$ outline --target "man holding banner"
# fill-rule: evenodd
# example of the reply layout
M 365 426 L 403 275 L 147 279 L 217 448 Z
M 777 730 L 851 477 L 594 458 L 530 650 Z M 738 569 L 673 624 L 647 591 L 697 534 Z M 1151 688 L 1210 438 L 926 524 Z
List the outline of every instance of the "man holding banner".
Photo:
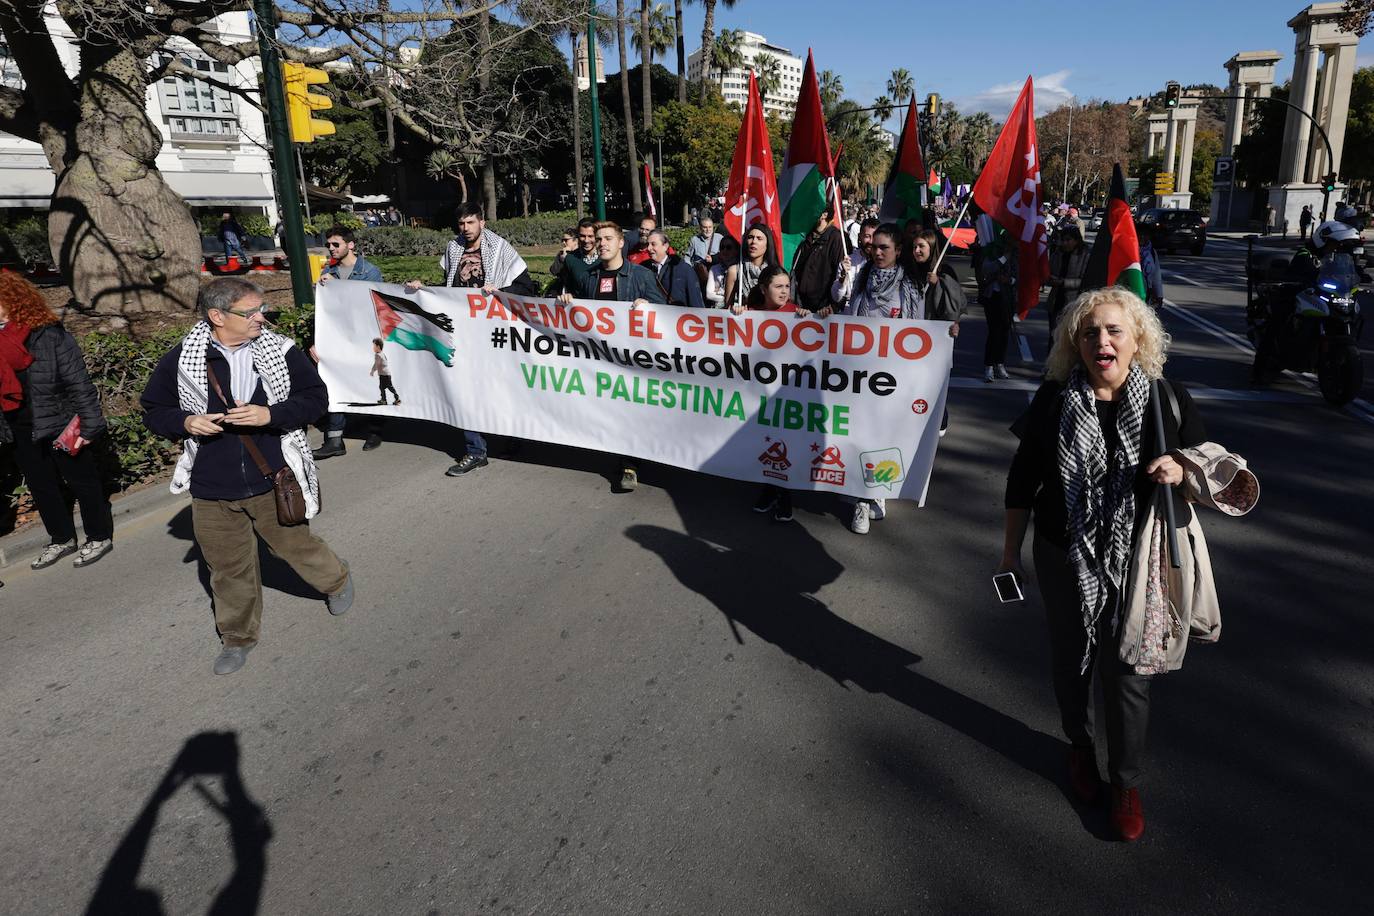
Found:
M 440 263 L 446 286 L 478 288 L 489 294 L 497 290 L 523 295 L 533 295 L 538 291 L 524 260 L 507 241 L 486 228 L 484 215 L 480 205 L 469 201 L 458 205 L 458 236 L 450 241 Z M 465 455 L 445 472 L 447 476 L 456 477 L 487 465 L 487 442 L 481 433 L 464 430 Z M 423 286 L 422 280 L 414 279 L 404 284 L 408 291 L 415 292 Z

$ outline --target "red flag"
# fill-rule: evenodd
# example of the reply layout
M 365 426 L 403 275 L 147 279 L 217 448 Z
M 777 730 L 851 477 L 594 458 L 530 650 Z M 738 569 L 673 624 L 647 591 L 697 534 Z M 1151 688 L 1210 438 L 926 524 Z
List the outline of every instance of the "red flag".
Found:
M 772 153 L 755 76 L 751 70 L 749 81 L 749 98 L 737 139 L 726 198 L 726 212 L 723 218 L 724 228 L 742 244 L 744 232 L 755 222 L 763 222 L 772 233 L 774 249 L 781 258 L 781 217 Z
M 1033 83 L 1029 76 L 973 189 L 973 199 L 982 210 L 1007 230 L 1018 246 L 1018 312 L 1022 318 L 1039 302 L 1039 288 L 1049 276 L 1047 235 L 1041 211 L 1041 180 L 1034 120 Z
M 647 162 L 642 165 L 644 176 L 644 184 L 648 213 L 657 219 L 657 211 L 653 193 L 650 168 Z

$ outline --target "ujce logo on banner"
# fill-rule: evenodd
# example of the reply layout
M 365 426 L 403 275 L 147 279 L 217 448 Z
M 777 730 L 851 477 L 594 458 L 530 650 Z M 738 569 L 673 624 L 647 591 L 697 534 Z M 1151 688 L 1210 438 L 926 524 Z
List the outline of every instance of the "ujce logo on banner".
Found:
M 810 474 L 812 482 L 843 486 L 846 476 L 845 467 L 839 447 L 829 445 L 822 453 L 812 460 L 812 466 Z

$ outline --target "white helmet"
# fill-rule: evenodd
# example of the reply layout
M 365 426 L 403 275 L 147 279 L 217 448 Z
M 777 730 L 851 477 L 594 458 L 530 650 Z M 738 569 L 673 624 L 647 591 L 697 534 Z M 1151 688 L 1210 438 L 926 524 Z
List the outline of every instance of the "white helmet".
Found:
M 1348 204 L 1337 209 L 1334 218 L 1339 221 L 1348 223 L 1355 219 L 1358 214 L 1356 208 Z
M 1358 245 L 1360 238 L 1359 232 L 1345 223 L 1333 219 L 1322 223 L 1312 235 L 1312 249 L 1327 251 L 1341 248 L 1343 243 L 1347 245 Z

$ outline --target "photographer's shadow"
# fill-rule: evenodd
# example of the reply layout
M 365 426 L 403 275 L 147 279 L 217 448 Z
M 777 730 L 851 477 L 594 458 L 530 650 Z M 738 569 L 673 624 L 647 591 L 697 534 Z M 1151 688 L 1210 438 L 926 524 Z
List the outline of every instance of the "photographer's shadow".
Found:
M 86 909 L 87 916 L 106 916 L 110 914 L 134 914 L 140 916 L 165 913 L 158 890 L 137 884 L 148 851 L 162 806 L 186 784 L 227 822 L 234 866 L 230 880 L 220 889 L 207 912 L 211 916 L 241 916 L 258 912 L 266 871 L 266 848 L 273 834 L 263 808 L 249 796 L 242 782 L 237 736 L 231 732 L 202 732 L 187 740 L 109 860 Z M 217 796 L 201 779 L 210 776 L 219 776 L 223 797 Z

